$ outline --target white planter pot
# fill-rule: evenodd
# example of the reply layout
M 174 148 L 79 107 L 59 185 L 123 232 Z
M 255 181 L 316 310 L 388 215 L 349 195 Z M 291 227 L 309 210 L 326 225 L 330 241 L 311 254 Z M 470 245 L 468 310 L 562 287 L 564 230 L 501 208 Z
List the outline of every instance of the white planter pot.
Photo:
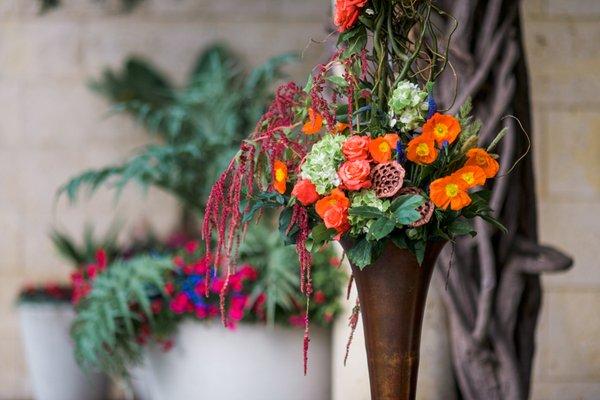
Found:
M 269 329 L 260 325 L 240 324 L 234 332 L 217 324 L 186 322 L 181 325 L 173 348 L 168 353 L 156 348 L 150 350 L 148 363 L 153 381 L 149 384 L 153 392 L 152 400 L 182 399 L 213 400 L 266 400 L 270 399 L 301 400 L 327 400 L 331 398 L 331 336 L 329 330 L 311 329 L 308 375 L 303 376 L 303 329 L 279 328 Z
M 25 303 L 18 306 L 26 358 L 31 380 L 35 400 L 98 400 L 106 398 L 107 378 L 100 374 L 91 374 L 87 375 L 80 371 L 74 358 L 73 347 L 69 334 L 70 325 L 74 317 L 74 310 L 70 304 L 53 304 Z

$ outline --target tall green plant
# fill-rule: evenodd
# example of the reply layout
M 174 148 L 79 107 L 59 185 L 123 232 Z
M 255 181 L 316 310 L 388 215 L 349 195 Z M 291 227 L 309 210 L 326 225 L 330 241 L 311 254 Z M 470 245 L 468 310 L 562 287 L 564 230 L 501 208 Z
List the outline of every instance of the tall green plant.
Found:
M 59 193 L 66 193 L 71 200 L 75 200 L 78 193 L 85 188 L 91 193 L 104 184 L 117 189 L 118 193 L 131 182 L 137 182 L 144 187 L 156 186 L 176 196 L 186 209 L 201 213 L 213 182 L 229 162 L 240 142 L 253 128 L 271 97 L 270 90 L 273 83 L 284 75 L 280 68 L 293 59 L 292 55 L 277 56 L 249 72 L 241 59 L 223 45 L 214 45 L 205 50 L 199 57 L 184 88 L 177 88 L 166 77 L 145 61 L 135 58 L 129 59 L 121 72 L 107 70 L 101 79 L 93 83 L 92 87 L 114 104 L 114 111 L 131 113 L 152 135 L 158 138 L 160 143 L 146 146 L 125 161 L 99 169 L 88 170 L 73 178 L 60 188 Z

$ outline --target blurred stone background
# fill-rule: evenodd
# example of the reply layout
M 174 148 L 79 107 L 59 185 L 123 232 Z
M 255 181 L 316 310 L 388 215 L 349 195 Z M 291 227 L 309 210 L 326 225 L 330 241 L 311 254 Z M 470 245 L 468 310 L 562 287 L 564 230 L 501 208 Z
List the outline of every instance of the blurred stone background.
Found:
M 77 236 L 86 222 L 93 222 L 100 234 L 112 223 L 115 209 L 119 219 L 129 222 L 124 231 L 135 231 L 146 220 L 160 232 L 168 231 L 176 216 L 173 201 L 160 192 L 150 192 L 147 202 L 138 190 L 128 190 L 117 206 L 112 193 L 105 191 L 73 208 L 63 200 L 56 202 L 55 191 L 68 177 L 85 168 L 103 165 L 125 156 L 148 139 L 129 117 L 107 117 L 108 105 L 88 89 L 87 83 L 107 66 L 118 67 L 130 53 L 147 57 L 176 81 L 182 82 L 200 48 L 217 39 L 226 40 L 253 65 L 273 55 L 291 50 L 302 51 L 311 39 L 324 40 L 329 5 L 326 0 L 145 0 L 132 14 L 118 14 L 118 1 L 63 0 L 63 8 L 39 17 L 35 0 L 0 0 L 0 366 L 0 399 L 28 398 L 30 392 L 14 304 L 16 293 L 24 283 L 66 279 L 69 269 L 55 255 L 46 234 L 56 225 Z M 544 277 L 545 298 L 538 334 L 538 348 L 532 399 L 545 400 L 600 399 L 600 269 L 595 247 L 600 240 L 600 101 L 600 39 L 600 0 L 524 0 L 524 27 L 532 82 L 541 241 L 561 248 L 575 257 L 575 267 L 567 274 Z M 357 336 L 348 368 L 335 372 L 334 393 L 341 399 L 368 399 L 367 379 L 360 361 L 361 335 Z M 439 340 L 441 302 L 433 295 L 429 304 L 424 331 L 424 341 Z M 326 50 L 321 44 L 312 44 L 300 64 L 290 72 L 302 80 Z M 335 330 L 336 363 L 340 362 L 338 350 L 344 346 L 347 332 L 343 319 Z M 446 398 L 435 390 L 436 381 L 421 382 L 424 399 Z M 424 353 L 431 352 L 424 343 Z

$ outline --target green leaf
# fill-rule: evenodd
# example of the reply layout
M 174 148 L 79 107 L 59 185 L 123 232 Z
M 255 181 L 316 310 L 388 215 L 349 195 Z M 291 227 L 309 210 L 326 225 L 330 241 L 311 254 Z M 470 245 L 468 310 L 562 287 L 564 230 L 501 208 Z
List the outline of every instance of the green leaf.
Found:
M 349 215 L 354 216 L 369 218 L 374 218 L 372 219 L 379 218 L 387 216 L 383 212 L 378 209 L 374 207 L 368 206 L 359 206 L 357 207 L 351 207 L 349 210 Z
M 342 76 L 336 75 L 332 76 L 329 76 L 326 78 L 327 80 L 328 81 L 334 85 L 339 87 L 344 88 L 348 86 L 348 84 L 345 79 Z
M 397 223 L 403 225 L 408 225 L 415 222 L 421 218 L 421 214 L 417 211 L 413 209 L 398 208 L 394 214 Z
M 500 221 L 493 217 L 489 215 L 480 215 L 484 220 L 501 231 L 505 234 L 507 234 L 508 230 Z
M 390 208 L 394 213 L 397 223 L 403 225 L 408 225 L 420 219 L 421 217 L 420 213 L 415 209 L 424 203 L 424 198 L 420 195 L 402 195 L 393 201 Z
M 400 233 L 395 235 L 390 236 L 390 240 L 399 248 L 404 249 L 408 249 L 408 246 L 404 237 L 403 237 Z
M 398 197 L 391 203 L 390 208 L 391 211 L 395 211 L 400 208 L 415 209 L 424 203 L 424 198 L 420 195 L 410 194 L 402 195 Z
M 313 78 L 312 74 L 309 74 L 309 76 L 307 80 L 307 82 L 303 90 L 305 93 L 309 93 L 311 90 L 313 86 Z
M 471 223 L 463 219 L 457 219 L 448 226 L 448 232 L 452 237 L 456 236 L 460 236 L 470 234 L 473 238 L 476 234 L 476 232 L 472 227 Z
M 472 202 L 478 203 L 483 202 L 481 203 L 489 204 L 491 197 L 492 193 L 491 190 L 487 189 L 483 189 L 469 194 L 472 200 Z
M 372 256 L 373 244 L 369 241 L 364 238 L 356 242 L 346 253 L 351 263 L 357 267 L 362 270 L 367 266 L 371 264 Z
M 295 225 L 290 227 L 291 220 L 293 213 L 293 208 L 284 208 L 280 214 L 279 221 L 279 230 L 281 234 L 284 239 L 284 244 L 295 244 L 296 241 L 295 238 L 300 229 Z
M 379 240 L 385 237 L 393 231 L 396 225 L 395 221 L 385 217 L 382 217 L 373 222 L 370 227 L 369 232 L 370 237 L 376 240 Z
M 315 226 L 310 233 L 310 237 L 317 243 L 322 243 L 331 239 L 336 233 L 335 229 L 328 228 L 322 223 Z
M 352 55 L 358 53 L 366 46 L 367 42 L 367 34 L 366 29 L 362 26 L 358 26 L 356 33 L 351 36 L 345 41 L 347 43 L 347 47 L 342 54 L 342 58 L 347 58 Z
M 364 28 L 360 27 L 362 26 L 357 25 L 357 26 L 340 34 L 338 38 L 338 44 L 340 44 L 344 42 L 347 42 L 354 38 L 363 33 Z
M 413 250 L 418 261 L 419 265 L 422 265 L 424 258 L 426 246 L 426 241 L 422 240 L 420 240 L 413 243 Z

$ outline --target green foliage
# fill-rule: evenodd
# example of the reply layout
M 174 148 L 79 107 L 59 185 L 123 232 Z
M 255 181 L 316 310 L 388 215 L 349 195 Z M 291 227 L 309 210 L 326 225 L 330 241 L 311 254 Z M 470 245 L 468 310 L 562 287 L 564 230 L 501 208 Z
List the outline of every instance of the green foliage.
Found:
M 108 185 L 116 188 L 118 194 L 129 182 L 136 182 L 144 187 L 155 186 L 174 194 L 187 209 L 202 211 L 212 185 L 234 155 L 240 142 L 251 131 L 270 100 L 272 84 L 283 76 L 280 68 L 294 58 L 290 55 L 274 57 L 263 65 L 249 72 L 240 59 L 223 45 L 213 45 L 200 55 L 184 88 L 175 88 L 165 76 L 143 60 L 132 58 L 127 61 L 122 71 L 105 70 L 103 78 L 91 84 L 93 88 L 112 102 L 116 112 L 127 112 L 136 118 L 147 130 L 158 138 L 161 143 L 146 146 L 124 162 L 96 170 L 88 170 L 73 178 L 59 189 L 59 193 L 66 193 L 72 201 L 85 188 L 92 192 L 102 185 Z
M 368 206 L 351 207 L 349 210 L 349 215 L 371 219 L 366 236 L 357 241 L 355 245 L 347 252 L 348 257 L 352 263 L 362 269 L 377 259 L 378 255 L 382 248 L 383 244 L 381 240 L 389 236 L 395 231 L 398 232 L 392 236 L 397 238 L 395 242 L 399 247 L 410 248 L 414 250 L 414 246 L 409 246 L 407 242 L 412 244 L 409 239 L 404 239 L 400 233 L 404 233 L 408 234 L 411 230 L 406 228 L 406 226 L 418 220 L 422 216 L 416 209 L 424 203 L 424 198 L 419 195 L 407 195 L 398 196 L 390 205 L 386 211 L 382 211 L 374 207 Z M 402 244 L 396 243 L 398 240 L 402 240 Z
M 277 322 L 287 323 L 287 319 L 291 314 L 303 312 L 306 301 L 300 291 L 298 274 L 299 266 L 297 254 L 293 246 L 284 246 L 282 237 L 279 232 L 273 230 L 267 222 L 257 225 L 249 231 L 240 248 L 240 259 L 258 269 L 259 275 L 258 281 L 254 285 L 249 299 L 250 304 L 263 292 L 266 296 L 266 311 L 267 323 L 271 325 Z M 318 305 L 312 302 L 309 311 L 309 316 L 312 322 L 323 325 L 328 325 L 326 318 L 327 313 L 331 318 L 340 310 L 339 300 L 345 278 L 344 272 L 331 266 L 330 259 L 335 255 L 331 250 L 325 249 L 313 254 L 313 264 L 312 273 L 314 290 L 323 292 L 328 300 L 326 304 Z
M 164 286 L 166 273 L 172 266 L 170 258 L 156 258 L 142 256 L 130 260 L 116 262 L 96 278 L 91 291 L 77 306 L 77 314 L 71 329 L 71 336 L 74 342 L 76 361 L 86 370 L 97 369 L 115 376 L 127 376 L 127 366 L 140 360 L 142 347 L 135 340 L 136 328 L 144 318 L 154 325 L 149 297 L 153 294 L 159 294 Z
M 351 263 L 361 269 L 365 268 L 366 266 L 371 264 L 372 260 L 372 251 L 373 243 L 364 238 L 354 244 L 346 253 Z

